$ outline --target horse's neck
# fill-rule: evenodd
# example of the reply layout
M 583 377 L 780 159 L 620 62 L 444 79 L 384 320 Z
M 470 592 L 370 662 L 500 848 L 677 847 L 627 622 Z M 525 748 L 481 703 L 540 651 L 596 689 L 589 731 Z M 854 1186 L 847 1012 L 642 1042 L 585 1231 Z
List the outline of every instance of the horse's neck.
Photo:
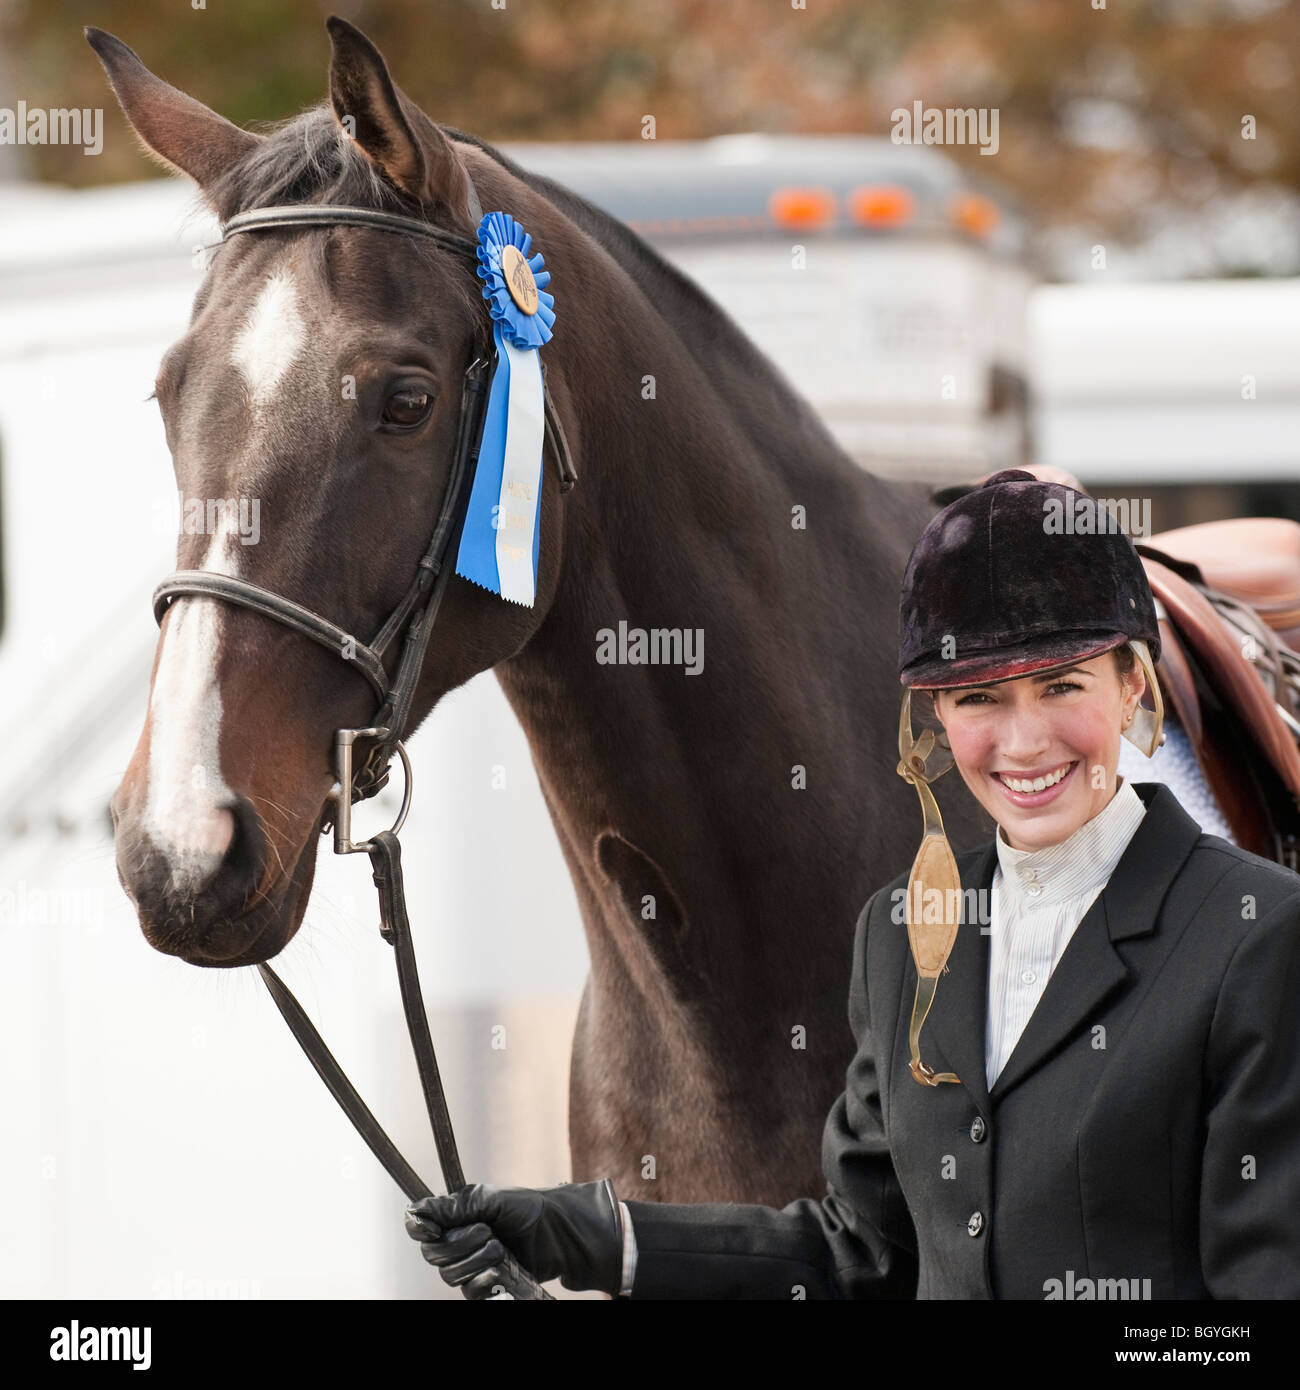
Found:
M 753 781 L 756 766 L 767 760 L 773 795 L 789 789 L 793 766 L 826 755 L 849 736 L 849 706 L 861 712 L 896 647 L 896 605 L 881 586 L 900 573 L 912 527 L 890 520 L 923 507 L 854 467 L 764 361 L 720 360 L 706 376 L 682 345 L 693 331 L 704 337 L 708 324 L 668 324 L 628 287 L 590 283 L 602 333 L 598 352 L 569 337 L 551 361 L 563 370 L 579 453 L 580 483 L 565 499 L 563 570 L 550 613 L 528 646 L 496 671 L 529 738 L 554 815 L 570 822 L 577 847 L 608 826 L 632 838 L 664 840 L 685 832 L 691 816 L 732 845 L 773 819 Z M 696 675 L 681 665 L 636 664 L 636 631 L 697 633 Z

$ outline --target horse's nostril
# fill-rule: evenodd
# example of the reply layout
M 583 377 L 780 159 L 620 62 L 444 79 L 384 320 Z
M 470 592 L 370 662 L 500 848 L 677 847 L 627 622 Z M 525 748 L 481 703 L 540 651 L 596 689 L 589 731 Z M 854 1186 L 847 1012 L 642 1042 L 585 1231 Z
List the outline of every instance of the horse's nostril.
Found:
M 235 814 L 228 808 L 220 808 L 192 823 L 192 831 L 188 848 L 201 855 L 214 856 L 227 854 L 236 840 L 237 823 Z
M 239 891 L 247 898 L 255 892 L 265 866 L 266 854 L 266 841 L 258 816 L 250 800 L 245 797 L 238 797 L 221 811 L 229 822 L 230 830 L 224 846 L 225 852 L 214 878 L 232 891 Z
M 151 833 L 125 837 L 119 821 L 118 862 L 128 889 L 145 916 L 157 922 L 186 923 L 197 930 L 206 923 L 238 916 L 257 892 L 266 864 L 266 837 L 251 801 L 237 795 L 184 817 L 156 840 Z
M 165 814 L 149 827 L 150 836 L 169 856 L 182 858 L 214 869 L 232 845 L 237 833 L 236 807 L 232 804 L 196 803 L 175 798 L 165 804 Z

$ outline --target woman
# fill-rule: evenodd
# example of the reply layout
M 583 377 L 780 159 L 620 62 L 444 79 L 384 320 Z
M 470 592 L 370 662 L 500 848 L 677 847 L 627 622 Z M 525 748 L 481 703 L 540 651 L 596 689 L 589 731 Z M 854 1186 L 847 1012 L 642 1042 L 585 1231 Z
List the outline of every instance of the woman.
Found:
M 858 1048 L 822 1139 L 827 1193 L 776 1209 L 746 1205 L 619 1202 L 608 1180 L 539 1191 L 475 1187 L 414 1206 L 406 1227 L 448 1282 L 479 1298 L 491 1293 L 503 1245 L 540 1279 L 640 1298 L 1300 1298 L 1300 877 L 1201 831 L 1164 785 L 1124 783 L 1115 773 L 1122 733 L 1150 752 L 1160 740 L 1156 612 L 1140 561 L 1125 535 L 1104 525 L 1105 514 L 1074 490 L 1013 470 L 998 474 L 933 518 L 909 560 L 900 615 L 903 706 L 900 773 L 918 787 L 927 828 L 912 874 L 875 893 L 858 920 L 848 1009 Z M 953 862 L 927 783 L 952 763 L 1000 827 L 994 842 Z M 929 690 L 944 734 L 911 739 L 912 691 Z

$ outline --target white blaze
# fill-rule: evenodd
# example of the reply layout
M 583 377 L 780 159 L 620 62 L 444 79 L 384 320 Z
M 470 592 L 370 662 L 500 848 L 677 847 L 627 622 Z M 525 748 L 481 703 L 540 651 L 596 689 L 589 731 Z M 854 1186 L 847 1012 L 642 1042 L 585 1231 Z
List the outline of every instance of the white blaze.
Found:
M 145 810 L 145 829 L 153 843 L 172 859 L 172 883 L 178 890 L 188 877 L 197 885 L 205 881 L 232 840 L 234 818 L 217 804 L 231 795 L 221 775 L 219 754 L 222 704 L 213 669 L 222 631 L 219 601 L 203 597 L 174 600 L 150 702 L 149 782 Z
M 180 890 L 188 878 L 196 887 L 208 877 L 228 847 L 234 832 L 234 818 L 220 803 L 234 799 L 220 772 L 222 701 L 215 671 L 222 644 L 226 612 L 222 601 L 203 596 L 183 596 L 173 602 L 150 702 L 149 784 L 145 810 L 146 830 L 154 844 L 171 858 L 173 887 Z M 292 274 L 281 268 L 268 278 L 232 345 L 230 359 L 246 381 L 254 420 L 248 454 L 256 456 L 258 427 L 281 382 L 306 345 L 307 335 Z M 211 538 L 202 569 L 238 576 L 241 551 L 237 509 L 223 509 L 221 526 Z
M 274 394 L 280 382 L 306 344 L 306 327 L 300 310 L 297 291 L 291 274 L 286 269 L 276 270 L 267 281 L 233 344 L 230 360 L 242 373 L 247 383 L 255 413 L 259 414 Z

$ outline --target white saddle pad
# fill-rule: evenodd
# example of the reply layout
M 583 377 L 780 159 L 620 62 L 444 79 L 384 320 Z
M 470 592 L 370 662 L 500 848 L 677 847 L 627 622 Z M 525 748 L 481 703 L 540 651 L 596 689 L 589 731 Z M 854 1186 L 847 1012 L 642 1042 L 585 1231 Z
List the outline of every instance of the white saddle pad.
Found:
M 1164 726 L 1166 740 L 1150 760 L 1127 739 L 1121 738 L 1117 772 L 1131 782 L 1156 782 L 1168 785 L 1185 811 L 1208 833 L 1219 836 L 1235 844 L 1235 839 L 1202 773 L 1187 736 L 1178 723 L 1172 720 L 1166 711 Z

